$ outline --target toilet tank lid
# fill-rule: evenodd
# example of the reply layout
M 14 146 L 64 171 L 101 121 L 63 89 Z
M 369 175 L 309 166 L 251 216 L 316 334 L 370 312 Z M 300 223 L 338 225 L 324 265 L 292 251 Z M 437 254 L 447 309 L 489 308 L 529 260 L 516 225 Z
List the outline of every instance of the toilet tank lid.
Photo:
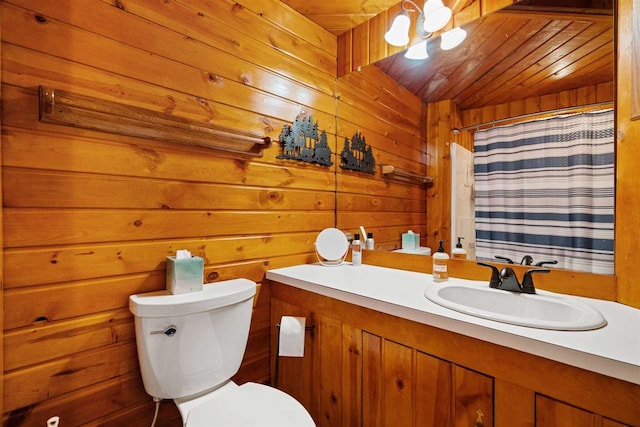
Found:
M 164 317 L 186 315 L 210 310 L 238 303 L 253 297 L 256 292 L 256 283 L 247 279 L 234 279 L 210 284 L 205 284 L 202 291 L 173 295 L 168 290 L 132 295 L 129 299 L 129 309 L 136 317 Z

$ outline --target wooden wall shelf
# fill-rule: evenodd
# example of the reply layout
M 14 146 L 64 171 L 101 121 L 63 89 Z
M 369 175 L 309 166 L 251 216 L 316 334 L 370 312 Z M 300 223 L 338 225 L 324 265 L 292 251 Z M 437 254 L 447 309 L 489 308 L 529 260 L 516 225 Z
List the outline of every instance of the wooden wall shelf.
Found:
M 382 164 L 382 172 L 383 176 L 393 179 L 404 181 L 411 181 L 420 183 L 424 185 L 433 183 L 433 177 L 429 176 L 424 176 L 413 173 L 396 167 L 392 165 L 386 165 Z
M 270 137 L 264 137 L 248 132 L 226 128 L 145 109 L 41 86 L 39 90 L 39 120 L 43 122 L 59 124 L 112 133 L 204 147 L 227 153 L 232 153 L 234 157 L 261 157 L 263 150 L 271 145 Z

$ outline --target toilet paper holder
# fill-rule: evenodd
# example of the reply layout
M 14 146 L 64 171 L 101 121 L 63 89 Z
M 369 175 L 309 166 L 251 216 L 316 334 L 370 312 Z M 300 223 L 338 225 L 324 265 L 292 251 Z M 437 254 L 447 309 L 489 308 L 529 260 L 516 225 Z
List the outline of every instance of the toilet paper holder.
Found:
M 305 326 L 305 331 L 309 331 L 314 329 L 315 327 L 315 325 L 311 325 L 309 326 Z M 276 323 L 276 328 L 280 329 L 281 324 L 280 326 L 279 322 L 277 325 Z
M 280 347 L 280 333 L 277 334 L 276 358 L 275 362 L 274 375 L 273 385 L 276 389 L 278 386 L 279 367 L 279 363 L 280 355 L 279 357 Z M 305 327 L 305 332 L 309 331 L 313 331 L 315 328 L 315 324 L 311 325 Z M 281 326 L 279 322 L 274 326 L 279 330 Z

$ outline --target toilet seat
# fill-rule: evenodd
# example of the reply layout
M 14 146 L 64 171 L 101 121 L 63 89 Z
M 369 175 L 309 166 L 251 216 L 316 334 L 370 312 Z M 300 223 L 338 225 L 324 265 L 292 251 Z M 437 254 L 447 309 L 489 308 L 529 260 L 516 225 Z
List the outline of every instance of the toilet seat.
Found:
M 188 407 L 192 407 L 183 418 L 187 427 L 286 427 L 315 427 L 315 423 L 302 405 L 291 396 L 275 388 L 255 383 L 246 383 L 240 386 L 230 382 L 221 389 L 199 398 L 197 406 L 184 405 L 178 401 L 175 401 L 182 413 Z

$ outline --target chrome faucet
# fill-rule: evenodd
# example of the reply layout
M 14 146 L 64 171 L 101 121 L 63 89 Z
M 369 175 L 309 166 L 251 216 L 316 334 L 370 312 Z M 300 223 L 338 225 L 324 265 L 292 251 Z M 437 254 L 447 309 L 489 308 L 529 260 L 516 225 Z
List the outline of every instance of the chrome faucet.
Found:
M 547 269 L 531 269 L 525 272 L 522 283 L 520 283 L 514 270 L 510 267 L 505 267 L 500 270 L 493 265 L 479 262 L 476 265 L 491 268 L 492 274 L 489 285 L 492 288 L 521 293 L 534 294 L 536 293 L 532 275 L 535 273 L 548 273 L 551 271 Z

